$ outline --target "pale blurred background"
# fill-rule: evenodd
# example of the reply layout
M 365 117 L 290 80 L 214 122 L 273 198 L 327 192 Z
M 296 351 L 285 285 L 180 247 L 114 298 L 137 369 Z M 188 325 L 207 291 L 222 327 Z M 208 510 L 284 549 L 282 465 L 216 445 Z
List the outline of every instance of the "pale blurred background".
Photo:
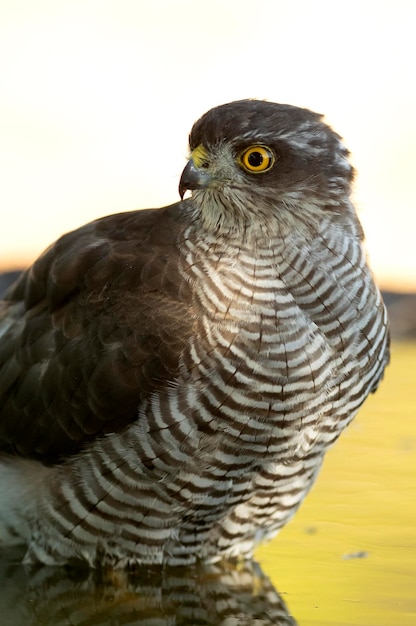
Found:
M 253 97 L 305 106 L 326 114 L 327 119 L 344 138 L 358 171 L 355 198 L 365 230 L 371 265 L 382 288 L 416 292 L 416 196 L 415 173 L 416 117 L 415 41 L 416 3 L 412 0 L 352 0 L 345 2 L 298 0 L 209 0 L 0 0 L 0 271 L 25 267 L 51 242 L 66 231 L 104 214 L 173 203 L 178 199 L 177 184 L 187 153 L 187 136 L 193 122 L 210 107 L 236 99 Z

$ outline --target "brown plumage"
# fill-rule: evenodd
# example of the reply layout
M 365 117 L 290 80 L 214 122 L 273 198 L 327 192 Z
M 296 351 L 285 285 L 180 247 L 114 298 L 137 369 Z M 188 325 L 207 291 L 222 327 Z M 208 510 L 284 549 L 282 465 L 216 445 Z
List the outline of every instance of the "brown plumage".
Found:
M 190 135 L 191 157 L 180 181 L 180 194 L 193 189 L 192 197 L 166 208 L 114 215 L 98 220 L 60 238 L 7 292 L 0 311 L 0 442 L 4 453 L 0 465 L 0 517 L 0 535 L 5 543 L 28 543 L 27 560 L 58 564 L 77 557 L 91 564 L 110 563 L 119 566 L 146 563 L 180 564 L 250 555 L 257 541 L 273 536 L 293 514 L 311 486 L 325 453 L 379 381 L 388 358 L 388 334 L 385 310 L 362 251 L 362 231 L 349 197 L 352 169 L 339 138 L 315 113 L 294 107 L 256 101 L 241 101 L 213 109 L 196 123 Z
M 156 211 L 142 211 L 115 215 L 92 223 L 64 236 L 53 246 L 24 274 L 5 298 L 3 317 L 22 319 L 22 307 L 31 314 L 26 316 L 24 330 L 19 323 L 1 339 L 0 356 L 10 373 L 2 376 L 2 418 L 0 432 L 4 446 L 22 455 L 53 462 L 77 451 L 97 435 L 121 429 L 137 418 L 138 407 L 143 400 L 178 375 L 178 357 L 191 333 L 189 314 L 190 289 L 180 276 L 177 256 L 172 254 L 181 220 L 170 207 Z

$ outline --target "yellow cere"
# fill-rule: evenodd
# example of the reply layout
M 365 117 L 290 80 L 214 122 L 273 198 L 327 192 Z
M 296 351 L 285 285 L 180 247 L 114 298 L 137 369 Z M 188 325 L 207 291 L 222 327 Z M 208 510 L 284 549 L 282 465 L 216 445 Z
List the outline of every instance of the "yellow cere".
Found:
M 207 152 L 205 148 L 201 143 L 200 145 L 195 148 L 191 153 L 191 157 L 196 167 L 200 168 L 207 160 Z

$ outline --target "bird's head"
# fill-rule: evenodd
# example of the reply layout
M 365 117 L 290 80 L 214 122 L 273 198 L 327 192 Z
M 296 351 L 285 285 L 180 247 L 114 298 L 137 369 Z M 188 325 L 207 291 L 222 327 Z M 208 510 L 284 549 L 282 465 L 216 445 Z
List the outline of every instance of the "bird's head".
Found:
M 322 212 L 336 212 L 348 202 L 353 171 L 348 159 L 348 153 L 337 134 L 322 121 L 322 116 L 306 109 L 263 101 L 243 100 L 212 108 L 194 124 L 189 137 L 190 157 L 180 179 L 179 192 L 182 200 L 187 190 L 192 190 L 192 203 L 207 226 L 216 231 L 245 229 L 300 219 L 322 218 Z

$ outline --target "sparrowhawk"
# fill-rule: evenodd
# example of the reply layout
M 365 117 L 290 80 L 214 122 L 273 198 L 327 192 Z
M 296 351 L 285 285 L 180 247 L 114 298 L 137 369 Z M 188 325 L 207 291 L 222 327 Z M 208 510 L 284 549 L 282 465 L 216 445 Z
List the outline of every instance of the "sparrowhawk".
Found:
M 273 536 L 292 516 L 313 484 L 325 453 L 354 416 L 368 394 L 376 389 L 388 358 L 388 327 L 384 305 L 366 262 L 362 230 L 349 195 L 354 172 L 339 136 L 314 111 L 265 101 L 244 100 L 213 108 L 194 124 L 189 137 L 190 156 L 179 183 L 181 201 L 164 208 L 121 213 L 99 219 L 59 238 L 7 292 L 0 310 L 0 536 L 2 544 L 27 543 L 26 561 L 60 564 L 80 559 L 94 567 L 102 564 L 118 567 L 152 564 L 184 565 L 202 561 L 250 557 L 257 543 Z

